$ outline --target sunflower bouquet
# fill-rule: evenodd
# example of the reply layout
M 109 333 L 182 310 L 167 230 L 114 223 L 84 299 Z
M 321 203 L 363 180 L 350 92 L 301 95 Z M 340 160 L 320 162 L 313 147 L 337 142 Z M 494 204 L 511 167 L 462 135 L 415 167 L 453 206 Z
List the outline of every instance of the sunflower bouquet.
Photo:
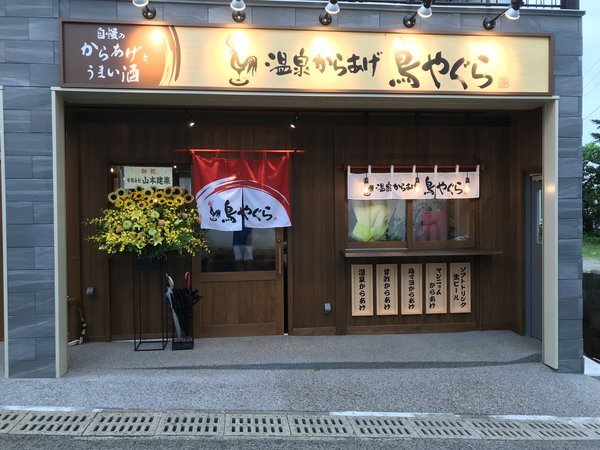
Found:
M 95 226 L 95 232 L 88 239 L 95 243 L 98 249 L 109 254 L 130 253 L 135 254 L 138 259 L 162 258 L 167 252 L 175 252 L 185 255 L 194 255 L 201 251 L 209 252 L 203 232 L 200 227 L 200 220 L 196 209 L 194 197 L 179 186 L 174 186 L 164 189 L 156 189 L 139 187 L 135 189 L 119 189 L 107 195 L 110 207 L 101 211 L 100 215 L 87 221 L 88 224 Z

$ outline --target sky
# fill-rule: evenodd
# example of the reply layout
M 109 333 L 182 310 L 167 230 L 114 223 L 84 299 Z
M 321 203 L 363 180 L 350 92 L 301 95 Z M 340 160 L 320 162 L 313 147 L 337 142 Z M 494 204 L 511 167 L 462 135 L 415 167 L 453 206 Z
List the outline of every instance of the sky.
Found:
M 583 17 L 583 26 L 582 30 L 583 38 L 583 117 L 583 133 L 582 138 L 583 144 L 594 141 L 590 134 L 591 132 L 600 132 L 598 126 L 592 123 L 590 119 L 600 119 L 600 0 L 581 0 L 579 8 L 587 12 Z

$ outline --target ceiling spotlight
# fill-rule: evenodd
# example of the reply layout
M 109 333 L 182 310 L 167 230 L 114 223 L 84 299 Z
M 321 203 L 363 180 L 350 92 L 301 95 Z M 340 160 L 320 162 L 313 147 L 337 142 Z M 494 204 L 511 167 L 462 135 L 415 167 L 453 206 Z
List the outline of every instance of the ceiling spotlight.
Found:
M 290 128 L 295 129 L 297 125 L 298 121 L 298 116 L 299 115 L 295 114 L 294 118 L 290 123 Z
M 319 15 L 319 20 L 322 25 L 327 25 L 331 24 L 332 20 L 332 16 L 340 12 L 340 8 L 338 4 L 338 0 L 330 0 L 325 7 L 325 10 Z
M 142 11 L 142 13 L 143 17 L 148 20 L 153 20 L 156 16 L 156 10 L 153 6 L 149 5 L 145 5 Z
M 132 0 L 133 5 L 141 8 L 147 6 L 149 2 L 149 0 Z
M 506 17 L 511 20 L 515 20 L 519 19 L 520 15 L 519 9 L 520 11 L 521 6 L 523 6 L 523 0 L 512 0 L 511 5 L 505 13 Z
M 230 4 L 231 9 L 234 11 L 243 11 L 246 7 L 244 0 L 232 0 Z
M 422 5 L 418 8 L 417 12 L 420 17 L 424 18 L 428 18 L 432 16 L 432 10 L 431 5 L 433 0 L 423 0 Z
M 428 18 L 432 16 L 432 10 L 431 5 L 433 0 L 423 0 L 421 5 L 415 13 L 410 16 L 404 16 L 403 23 L 405 27 L 409 28 L 413 27 L 416 23 L 416 18 L 417 14 L 422 18 Z
M 233 20 L 238 23 L 244 22 L 246 15 L 245 11 L 246 5 L 244 0 L 232 0 L 230 4 L 231 9 L 233 10 L 232 15 Z
M 523 0 L 511 0 L 511 6 L 506 10 L 491 19 L 486 17 L 483 22 L 483 27 L 487 30 L 491 30 L 495 27 L 497 19 L 504 15 L 511 20 L 515 20 L 519 19 L 520 15 L 519 9 L 523 6 Z

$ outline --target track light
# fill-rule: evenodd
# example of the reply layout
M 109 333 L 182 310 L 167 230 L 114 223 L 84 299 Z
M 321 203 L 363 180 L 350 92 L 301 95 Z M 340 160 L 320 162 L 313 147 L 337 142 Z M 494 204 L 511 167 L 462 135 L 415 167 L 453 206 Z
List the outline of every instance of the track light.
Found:
M 338 4 L 338 0 L 330 0 L 325 7 L 325 10 L 319 15 L 319 20 L 322 25 L 329 25 L 332 21 L 332 16 L 340 12 L 340 8 Z
M 244 22 L 246 15 L 245 11 L 246 6 L 244 0 L 232 0 L 230 4 L 231 9 L 233 10 L 232 15 L 233 20 L 238 23 Z
M 423 18 L 428 18 L 432 16 L 432 10 L 431 5 L 434 0 L 423 0 L 421 5 L 415 13 L 410 16 L 405 16 L 403 20 L 405 27 L 409 28 L 413 27 L 416 23 L 416 16 L 418 15 Z
M 190 127 L 190 128 L 195 126 L 195 121 L 191 116 L 187 110 L 185 113 L 185 122 L 188 127 Z
M 491 30 L 495 28 L 496 22 L 500 17 L 504 15 L 506 17 L 511 20 L 515 20 L 519 19 L 520 15 L 519 11 L 523 4 L 523 0 L 511 0 L 511 6 L 506 10 L 491 19 L 486 17 L 483 22 L 483 27 L 487 30 Z
M 290 123 L 290 128 L 295 129 L 297 125 L 298 121 L 298 116 L 299 115 L 295 114 L 294 118 Z

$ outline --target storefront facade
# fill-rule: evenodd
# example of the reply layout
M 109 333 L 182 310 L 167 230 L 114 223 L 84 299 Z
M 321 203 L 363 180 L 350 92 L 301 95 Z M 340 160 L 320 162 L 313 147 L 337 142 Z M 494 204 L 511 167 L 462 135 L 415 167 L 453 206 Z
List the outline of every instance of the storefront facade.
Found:
M 295 149 L 289 166 L 292 227 L 253 232 L 254 256 L 234 259 L 230 235 L 209 232 L 212 256 L 169 258 L 169 270 L 179 279 L 188 270 L 203 296 L 195 323 L 195 336 L 437 332 L 504 329 L 541 338 L 544 363 L 563 372 L 582 371 L 581 308 L 581 13 L 577 8 L 522 9 L 519 21 L 498 20 L 493 30 L 484 30 L 481 23 L 506 7 L 434 5 L 434 14 L 408 30 L 401 22 L 417 5 L 345 4 L 328 27 L 317 21 L 324 5 L 311 2 L 248 5 L 244 24 L 233 23 L 229 5 L 195 1 L 151 2 L 158 12 L 151 25 L 170 25 L 178 43 L 211 41 L 211 33 L 247 33 L 254 41 L 275 43 L 273 49 L 294 38 L 343 35 L 352 52 L 368 54 L 362 70 L 376 72 L 377 51 L 371 51 L 391 36 L 430 42 L 430 67 L 421 90 L 389 89 L 416 82 L 407 71 L 384 86 L 340 81 L 340 66 L 322 63 L 339 71 L 326 80 L 301 84 L 300 78 L 251 79 L 251 58 L 231 59 L 235 49 L 227 43 L 232 67 L 224 86 L 203 77 L 219 71 L 218 61 L 198 59 L 196 72 L 184 72 L 190 55 L 180 51 L 180 84 L 127 86 L 125 73 L 112 84 L 98 79 L 99 69 L 81 58 L 97 49 L 91 39 L 71 31 L 122 28 L 128 36 L 148 27 L 139 10 L 128 1 L 36 1 L 29 4 L 6 2 L 0 23 L 5 22 L 3 66 L 3 179 L 5 283 L 4 310 L 7 377 L 60 376 L 67 370 L 66 343 L 78 335 L 78 306 L 86 319 L 88 340 L 130 339 L 132 334 L 132 257 L 106 257 L 90 245 L 82 222 L 106 206 L 106 195 L 117 183 L 123 166 L 172 167 L 178 184 L 190 185 L 191 157 L 180 149 L 233 150 Z M 375 192 L 378 178 L 388 183 L 394 171 L 412 180 L 451 176 L 464 187 L 467 177 L 480 195 L 459 200 L 394 198 L 361 201 L 351 197 L 351 174 L 359 174 Z M 446 55 L 461 42 L 480 45 L 493 35 L 503 53 L 514 52 L 512 65 L 533 78 L 510 76 L 489 93 L 480 90 L 495 74 L 481 70 L 486 61 L 437 60 L 436 51 Z M 159 310 L 162 300 L 160 282 L 148 281 L 148 302 Z M 283 65 L 277 49 L 267 53 L 267 63 Z M 150 332 L 157 332 L 159 317 L 149 314 Z M 274 73 L 262 60 L 256 74 Z M 446 292 L 426 294 L 431 282 Z M 374 217 L 379 211 L 386 217 L 384 228 Z M 399 70 L 410 61 L 395 58 Z

